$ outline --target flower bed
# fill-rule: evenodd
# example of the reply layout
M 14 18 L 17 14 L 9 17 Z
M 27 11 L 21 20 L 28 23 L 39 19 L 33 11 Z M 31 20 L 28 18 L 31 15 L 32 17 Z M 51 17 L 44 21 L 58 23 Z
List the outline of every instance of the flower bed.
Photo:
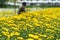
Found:
M 19 15 L 12 16 L 7 18 L 5 17 L 0 18 L 0 40 L 60 40 L 60 8 L 47 8 L 49 9 L 39 10 L 31 12 L 26 12 Z

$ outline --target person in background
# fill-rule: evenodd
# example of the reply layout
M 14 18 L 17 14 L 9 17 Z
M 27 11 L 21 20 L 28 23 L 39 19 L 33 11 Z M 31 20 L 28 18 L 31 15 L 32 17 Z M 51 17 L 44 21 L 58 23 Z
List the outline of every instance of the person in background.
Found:
M 21 12 L 25 12 L 25 10 L 26 2 L 23 2 L 22 5 L 23 6 L 19 8 L 18 13 L 19 14 L 21 14 Z

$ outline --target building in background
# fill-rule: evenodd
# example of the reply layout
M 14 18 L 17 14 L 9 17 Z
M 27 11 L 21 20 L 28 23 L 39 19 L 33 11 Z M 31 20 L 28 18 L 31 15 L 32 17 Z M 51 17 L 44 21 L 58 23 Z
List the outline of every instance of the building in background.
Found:
M 45 6 L 43 5 L 48 6 L 60 6 L 60 0 L 18 0 L 17 3 L 20 3 L 25 2 L 29 5 L 39 5 L 37 6 L 41 5 L 39 6 Z
M 22 2 L 26 2 L 28 4 L 26 5 L 30 5 L 33 6 L 31 5 L 42 6 L 60 6 L 60 0 L 17 0 L 16 5 L 17 6 L 21 5 Z M 9 5 L 14 5 L 14 3 L 12 2 L 8 2 Z

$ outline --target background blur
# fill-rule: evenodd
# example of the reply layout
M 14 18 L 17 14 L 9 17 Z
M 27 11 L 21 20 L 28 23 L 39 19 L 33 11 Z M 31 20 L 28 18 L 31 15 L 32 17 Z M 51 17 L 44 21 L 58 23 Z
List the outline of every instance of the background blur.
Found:
M 19 8 L 20 7 L 21 7 L 22 2 L 26 2 L 27 4 L 26 8 L 29 8 L 31 10 L 37 10 L 38 9 L 39 10 L 40 9 L 53 7 L 60 7 L 60 0 L 0 0 L 0 9 L 1 11 L 5 10 L 5 11 L 9 10 L 17 12 Z

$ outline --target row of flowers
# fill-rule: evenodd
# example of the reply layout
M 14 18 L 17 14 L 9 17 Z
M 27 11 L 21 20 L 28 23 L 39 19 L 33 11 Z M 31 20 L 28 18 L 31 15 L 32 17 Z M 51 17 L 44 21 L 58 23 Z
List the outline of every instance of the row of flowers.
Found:
M 47 8 L 49 9 L 39 10 L 31 12 L 26 12 L 19 15 L 12 16 L 7 18 L 5 17 L 0 18 L 0 40 L 60 40 L 60 8 Z

